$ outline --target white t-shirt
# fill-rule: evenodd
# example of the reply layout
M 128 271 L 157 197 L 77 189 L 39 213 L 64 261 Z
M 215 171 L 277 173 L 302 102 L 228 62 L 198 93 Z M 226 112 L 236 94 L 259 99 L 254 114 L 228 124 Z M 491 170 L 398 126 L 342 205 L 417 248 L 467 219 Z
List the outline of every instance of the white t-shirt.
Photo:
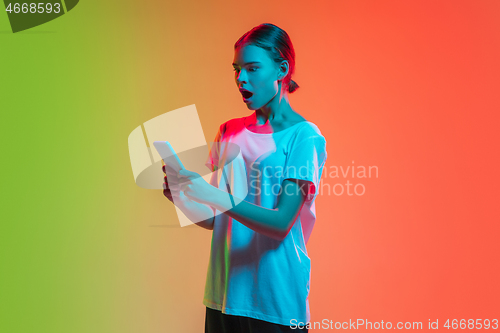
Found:
M 318 193 L 320 179 L 327 156 L 325 139 L 316 125 L 308 121 L 303 121 L 281 131 L 271 134 L 255 133 L 248 130 L 243 117 L 229 120 L 221 125 L 209 154 L 206 164 L 213 172 L 211 184 L 248 202 L 270 209 L 276 208 L 278 196 L 283 180 L 289 178 L 308 180 L 314 184 L 292 228 L 284 240 L 279 241 L 254 231 L 220 211 L 216 211 L 203 303 L 207 307 L 221 311 L 225 314 L 249 317 L 287 326 L 291 325 L 292 318 L 304 323 L 310 321 L 309 300 L 311 262 L 307 252 L 306 245 L 316 220 L 315 199 Z

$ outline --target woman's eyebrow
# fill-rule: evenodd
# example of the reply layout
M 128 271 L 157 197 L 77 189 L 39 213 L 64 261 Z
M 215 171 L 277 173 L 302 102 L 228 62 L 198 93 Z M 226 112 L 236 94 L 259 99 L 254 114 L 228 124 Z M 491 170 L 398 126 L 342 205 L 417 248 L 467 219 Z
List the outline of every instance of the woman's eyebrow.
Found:
M 251 64 L 256 64 L 256 63 L 260 64 L 260 62 L 255 61 L 253 62 L 248 62 L 242 65 L 245 66 Z M 231 64 L 234 66 L 237 66 L 237 64 L 235 63 Z

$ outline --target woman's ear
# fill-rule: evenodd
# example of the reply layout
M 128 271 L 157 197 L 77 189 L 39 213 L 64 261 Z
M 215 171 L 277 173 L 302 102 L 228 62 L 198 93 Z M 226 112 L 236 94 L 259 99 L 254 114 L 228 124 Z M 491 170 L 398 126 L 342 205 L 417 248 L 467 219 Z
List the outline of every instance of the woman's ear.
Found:
M 288 74 L 289 66 L 288 62 L 287 60 L 283 60 L 280 65 L 279 68 L 279 72 L 278 76 L 279 80 L 282 80 Z

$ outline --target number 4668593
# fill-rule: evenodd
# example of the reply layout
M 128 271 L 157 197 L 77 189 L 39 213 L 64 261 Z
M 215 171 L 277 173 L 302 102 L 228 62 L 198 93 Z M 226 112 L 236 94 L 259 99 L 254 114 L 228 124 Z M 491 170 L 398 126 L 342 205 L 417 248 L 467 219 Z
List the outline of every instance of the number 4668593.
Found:
M 14 3 L 16 4 L 9 3 L 6 9 L 7 12 L 12 13 L 12 12 L 17 13 L 33 13 L 31 14 L 40 13 L 60 13 L 61 9 L 61 4 L 59 3 L 29 3 Z
M 498 329 L 498 319 L 491 319 L 493 320 L 485 319 L 475 319 L 477 320 L 471 319 L 461 319 L 459 322 L 457 319 L 453 319 L 450 325 L 450 320 L 449 318 L 443 326 L 449 329 L 482 329 L 480 328 L 487 329 Z

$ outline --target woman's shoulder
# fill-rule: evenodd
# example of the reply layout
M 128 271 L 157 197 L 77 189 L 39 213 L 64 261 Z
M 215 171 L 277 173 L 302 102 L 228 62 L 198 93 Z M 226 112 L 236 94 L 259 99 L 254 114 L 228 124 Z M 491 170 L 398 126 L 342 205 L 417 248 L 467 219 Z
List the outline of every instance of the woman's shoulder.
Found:
M 301 121 L 296 132 L 297 136 L 319 136 L 323 137 L 323 135 L 321 131 L 317 125 L 315 123 L 308 120 Z
M 222 123 L 219 128 L 221 135 L 235 133 L 241 131 L 244 126 L 244 121 L 245 117 L 241 117 L 237 118 L 232 118 Z
M 228 120 L 221 124 L 222 127 L 232 127 L 236 125 L 236 124 L 240 124 L 244 122 L 245 118 L 248 118 L 246 117 L 238 117 L 236 118 L 232 118 Z
M 295 113 L 293 117 L 289 120 L 292 126 L 299 124 L 297 132 L 304 132 L 308 133 L 315 132 L 321 135 L 321 130 L 320 132 L 319 128 L 314 122 L 310 121 L 298 113 Z

